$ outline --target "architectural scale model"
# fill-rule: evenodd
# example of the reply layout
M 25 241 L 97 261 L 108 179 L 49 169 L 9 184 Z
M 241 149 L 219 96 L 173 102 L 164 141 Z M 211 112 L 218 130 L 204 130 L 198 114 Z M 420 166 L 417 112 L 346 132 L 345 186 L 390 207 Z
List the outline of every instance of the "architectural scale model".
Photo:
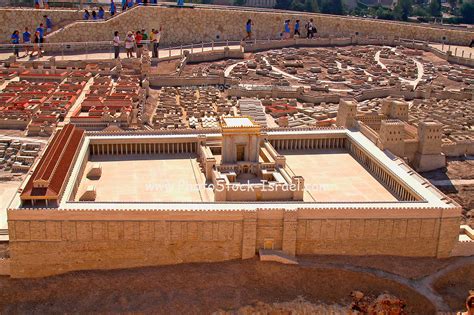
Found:
M 0 128 L 11 134 L 45 142 L 41 146 L 0 139 L 0 151 L 9 167 L 27 172 L 8 205 L 6 235 L 9 241 L 8 274 L 16 278 L 48 276 L 76 270 L 107 269 L 252 258 L 261 250 L 270 250 L 289 263 L 301 255 L 378 255 L 444 257 L 474 254 L 473 230 L 467 225 L 460 226 L 462 207 L 417 173 L 446 167 L 447 158 L 474 155 L 474 74 L 472 60 L 445 55 L 426 42 L 405 41 L 392 34 L 335 34 L 322 26 L 322 38 L 256 41 L 198 51 L 179 49 L 160 59 L 152 58 L 146 46 L 142 58 L 121 59 L 99 58 L 92 59 L 50 57 L 32 61 L 8 57 L 0 68 Z M 148 14 L 157 8 L 138 8 L 90 27 L 98 31 L 92 35 L 98 41 L 128 16 L 135 13 L 138 21 L 151 21 Z M 76 22 L 49 35 L 51 43 L 68 37 L 75 28 L 80 35 L 84 22 Z M 465 43 L 468 33 L 449 31 L 452 43 Z M 429 40 L 439 35 L 435 29 L 428 34 L 415 30 L 419 40 Z M 188 34 L 176 36 L 184 44 Z

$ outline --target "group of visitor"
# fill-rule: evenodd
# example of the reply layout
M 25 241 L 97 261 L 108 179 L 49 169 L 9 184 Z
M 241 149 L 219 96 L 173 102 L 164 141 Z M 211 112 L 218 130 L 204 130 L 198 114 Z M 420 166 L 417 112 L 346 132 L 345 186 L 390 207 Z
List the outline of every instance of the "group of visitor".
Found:
M 301 26 L 299 18 L 295 21 L 293 29 L 293 35 L 291 35 L 291 20 L 289 19 L 284 21 L 283 31 L 279 34 L 282 39 L 288 39 L 292 37 L 301 37 L 301 31 L 300 33 Z M 306 34 L 306 38 L 314 38 L 315 33 L 318 33 L 312 18 L 305 24 Z M 242 40 L 243 41 L 252 39 L 252 29 L 254 24 L 252 20 L 248 19 L 246 23 L 245 29 L 246 35 Z
M 126 10 L 131 8 L 134 6 L 138 5 L 142 5 L 146 6 L 150 4 L 157 4 L 157 0 L 122 0 L 122 11 L 126 11 Z
M 93 9 L 91 13 L 86 9 L 84 10 L 83 19 L 84 20 L 91 20 L 95 21 L 100 20 L 104 20 L 105 18 L 105 11 L 101 5 L 96 13 L 95 9 L 94 11 Z M 113 15 L 112 13 L 111 11 L 111 15 Z M 114 13 L 115 15 L 115 12 Z
M 40 24 L 35 30 L 33 34 L 30 32 L 28 27 L 25 27 L 24 32 L 20 34 L 19 30 L 15 30 L 12 34 L 10 40 L 11 44 L 14 44 L 13 48 L 14 56 L 20 58 L 20 44 L 22 44 L 25 50 L 25 54 L 23 57 L 29 56 L 33 57 L 36 51 L 38 57 L 42 57 L 42 43 L 44 43 L 44 37 L 48 34 L 52 32 L 53 24 L 52 20 L 48 15 L 44 15 L 45 22 Z
M 127 58 L 135 58 L 134 53 L 136 54 L 136 58 L 141 58 L 143 52 L 143 48 L 146 46 L 151 49 L 153 58 L 158 58 L 158 50 L 162 32 L 162 28 L 160 25 L 160 29 L 156 29 L 152 28 L 151 32 L 152 33 L 148 34 L 145 29 L 139 30 L 135 32 L 129 31 L 126 35 L 123 41 L 125 47 Z M 113 39 L 114 53 L 115 60 L 120 57 L 120 47 L 122 42 L 118 31 L 115 31 Z

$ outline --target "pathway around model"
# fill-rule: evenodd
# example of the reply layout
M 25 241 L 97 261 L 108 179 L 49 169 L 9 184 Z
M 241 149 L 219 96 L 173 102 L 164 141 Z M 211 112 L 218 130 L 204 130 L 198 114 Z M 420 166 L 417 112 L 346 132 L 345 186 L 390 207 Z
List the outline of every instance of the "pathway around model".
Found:
M 467 265 L 474 264 L 474 256 L 468 257 L 461 257 L 456 261 L 430 275 L 415 279 L 409 279 L 402 276 L 375 268 L 355 266 L 350 264 L 330 263 L 324 263 L 310 262 L 302 260 L 298 261 L 300 266 L 304 266 L 322 268 L 338 268 L 355 272 L 372 274 L 377 277 L 396 282 L 411 288 L 432 302 L 436 308 L 438 312 L 449 312 L 450 308 L 443 299 L 433 288 L 434 282 L 442 276 L 457 269 Z

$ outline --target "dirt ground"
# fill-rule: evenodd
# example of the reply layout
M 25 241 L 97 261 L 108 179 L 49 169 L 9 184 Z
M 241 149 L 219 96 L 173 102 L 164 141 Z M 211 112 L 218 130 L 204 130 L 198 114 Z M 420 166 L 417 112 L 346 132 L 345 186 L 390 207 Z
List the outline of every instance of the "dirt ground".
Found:
M 466 292 L 474 289 L 474 265 L 468 265 L 447 273 L 442 276 L 435 282 L 433 286 L 436 291 L 442 296 L 451 309 L 463 309 L 464 307 L 466 296 L 467 298 Z
M 373 256 L 345 256 L 328 255 L 324 256 L 318 256 L 317 259 L 318 263 L 327 263 L 335 266 L 348 264 L 361 267 L 377 269 L 392 273 L 410 279 L 418 279 L 432 274 L 454 262 L 460 258 L 436 259 L 425 257 L 407 257 Z M 298 259 L 301 264 L 314 261 L 316 258 L 312 256 L 298 256 Z
M 474 159 L 452 159 L 448 161 L 448 165 L 446 168 L 440 169 L 434 171 L 421 173 L 421 175 L 430 180 L 455 180 L 459 179 L 466 180 L 474 180 Z M 456 186 L 438 186 L 437 188 L 461 205 L 463 208 L 462 224 L 468 224 L 474 228 L 474 185 L 470 185 Z
M 274 263 L 263 263 L 255 259 L 203 264 L 191 264 L 108 271 L 91 271 L 77 272 L 41 279 L 12 279 L 0 276 L 0 313 L 47 313 L 124 312 L 139 312 L 163 314 L 208 314 L 216 311 L 233 309 L 258 302 L 271 303 L 291 301 L 300 296 L 312 303 L 319 303 L 349 305 L 351 291 L 357 290 L 376 296 L 384 292 L 392 294 L 406 302 L 408 312 L 414 314 L 433 314 L 435 310 L 431 302 L 411 288 L 394 281 L 377 277 L 372 274 L 307 264 L 301 265 L 285 265 Z

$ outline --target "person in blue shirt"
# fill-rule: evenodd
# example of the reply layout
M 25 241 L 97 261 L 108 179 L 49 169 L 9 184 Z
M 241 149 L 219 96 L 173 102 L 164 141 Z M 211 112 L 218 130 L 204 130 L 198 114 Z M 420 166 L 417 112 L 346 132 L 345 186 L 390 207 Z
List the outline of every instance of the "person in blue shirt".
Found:
M 115 0 L 111 0 L 110 5 L 110 15 L 113 16 L 114 16 L 114 15 L 116 12 L 116 7 L 114 1 Z
M 83 15 L 83 19 L 85 20 L 89 20 L 90 16 L 90 12 L 89 14 L 88 10 L 85 10 Z
M 178 0 L 177 3 L 177 5 L 181 7 L 184 6 L 184 0 Z
M 289 39 L 290 37 L 290 20 L 285 20 L 284 25 L 284 30 L 283 39 Z
M 14 55 L 17 57 L 19 57 L 19 49 L 18 45 L 20 42 L 19 31 L 17 30 L 15 30 L 11 36 L 11 44 L 13 44 L 14 50 Z
M 132 8 L 133 6 L 133 0 L 127 0 L 127 6 L 128 8 Z
M 246 24 L 246 33 L 247 35 L 241 40 L 244 41 L 248 39 L 250 40 L 252 35 L 252 27 L 253 23 L 251 19 L 248 19 L 247 23 Z
M 294 36 L 298 35 L 298 37 L 301 37 L 300 30 L 300 20 L 296 20 L 294 27 Z
M 94 9 L 92 12 L 92 20 L 97 20 L 97 14 Z
M 46 28 L 46 34 L 50 33 L 52 30 L 53 25 L 52 21 L 50 17 L 46 15 L 42 16 L 45 18 Z
M 100 19 L 104 19 L 105 12 L 102 6 L 100 6 L 98 12 L 98 18 Z
M 39 27 L 35 31 L 39 33 L 39 42 L 38 47 L 40 52 L 42 52 L 42 45 L 41 45 L 44 41 L 44 27 L 43 23 L 40 23 Z
M 23 43 L 25 45 L 25 49 L 26 57 L 29 53 L 29 52 L 31 45 L 31 34 L 28 29 L 28 27 L 25 27 L 25 31 L 22 35 Z

